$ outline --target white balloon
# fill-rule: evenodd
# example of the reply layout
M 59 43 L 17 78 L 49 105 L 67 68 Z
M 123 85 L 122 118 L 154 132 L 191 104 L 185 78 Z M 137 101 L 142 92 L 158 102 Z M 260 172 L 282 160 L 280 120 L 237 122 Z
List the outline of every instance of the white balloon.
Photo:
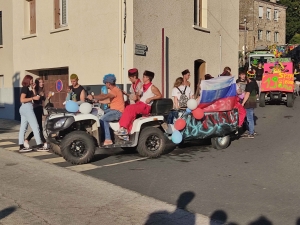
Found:
M 92 105 L 86 102 L 85 102 L 81 104 L 79 108 L 79 111 L 84 114 L 89 114 L 92 110 Z
M 194 99 L 189 99 L 187 103 L 187 107 L 191 110 L 193 110 L 197 108 L 198 104 L 196 100 Z

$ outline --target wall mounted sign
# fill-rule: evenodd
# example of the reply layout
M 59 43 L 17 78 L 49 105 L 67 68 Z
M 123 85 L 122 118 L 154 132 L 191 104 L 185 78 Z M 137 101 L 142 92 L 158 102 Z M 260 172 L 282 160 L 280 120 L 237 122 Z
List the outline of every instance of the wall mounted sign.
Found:
M 147 56 L 146 55 L 146 51 L 147 53 L 148 49 L 147 45 L 137 44 L 135 44 L 135 55 Z
M 60 79 L 56 81 L 56 86 L 55 84 L 57 92 L 61 92 L 63 89 L 63 84 L 62 79 L 61 81 Z

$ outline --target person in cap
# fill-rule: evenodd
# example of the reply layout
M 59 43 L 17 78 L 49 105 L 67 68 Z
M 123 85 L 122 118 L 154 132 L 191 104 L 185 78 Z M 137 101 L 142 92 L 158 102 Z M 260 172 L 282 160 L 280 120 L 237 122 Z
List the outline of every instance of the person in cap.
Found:
M 182 71 L 183 81 L 184 79 L 183 85 L 186 86 L 190 87 L 190 82 L 188 80 L 190 77 L 190 72 L 187 68 L 186 70 Z
M 136 104 L 128 105 L 125 109 L 121 117 L 119 122 L 120 126 L 120 129 L 114 134 L 118 135 L 121 139 L 128 141 L 129 139 L 128 134 L 136 117 L 137 114 L 147 115 L 149 114 L 151 110 L 151 106 L 154 100 L 161 99 L 162 95 L 157 87 L 152 84 L 152 80 L 153 80 L 155 74 L 153 72 L 145 70 L 143 74 L 143 83 L 144 83 L 141 90 L 141 94 L 142 95 L 138 96 L 138 100 Z
M 104 114 L 100 119 L 101 128 L 103 129 L 105 138 L 103 145 L 106 146 L 111 145 L 113 144 L 110 133 L 110 129 L 109 122 L 117 120 L 119 120 L 124 110 L 125 105 L 123 96 L 123 92 L 116 85 L 116 78 L 114 74 L 108 74 L 104 76 L 103 81 L 109 91 L 107 94 L 100 94 L 96 96 L 89 95 L 88 98 L 91 100 L 95 99 L 97 101 L 104 104 L 110 104 L 110 108 L 104 111 Z
M 213 76 L 209 74 L 205 74 L 204 78 L 205 76 L 205 80 L 209 80 L 215 77 L 213 77 Z
M 139 95 L 143 84 L 142 83 L 140 79 L 138 77 L 138 69 L 134 68 L 128 70 L 128 77 L 132 84 L 130 88 L 130 94 L 129 94 L 124 91 L 122 92 L 130 99 L 128 99 L 130 104 L 135 104 L 137 100 L 137 95 Z
M 84 102 L 86 97 L 86 93 L 84 89 L 80 84 L 79 86 L 78 80 L 79 80 L 77 75 L 75 74 L 71 74 L 70 79 L 72 85 L 70 86 L 68 86 L 68 90 L 66 91 L 68 92 L 67 96 L 67 100 L 69 100 L 76 101 L 76 102 L 80 101 Z
M 248 73 L 249 71 L 247 73 L 248 77 L 247 78 L 247 83 L 245 89 L 245 93 L 243 101 L 242 100 L 242 105 L 246 110 L 247 123 L 248 127 L 248 132 L 242 135 L 242 138 L 248 138 L 253 139 L 255 134 L 254 125 L 254 109 L 256 108 L 257 102 L 256 100 L 258 95 L 259 89 L 256 81 L 254 78 L 255 73 Z

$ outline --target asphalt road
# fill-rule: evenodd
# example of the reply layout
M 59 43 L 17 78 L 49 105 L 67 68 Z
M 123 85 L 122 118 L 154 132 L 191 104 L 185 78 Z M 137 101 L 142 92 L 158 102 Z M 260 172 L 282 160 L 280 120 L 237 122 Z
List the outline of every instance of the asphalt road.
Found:
M 298 150 L 300 123 L 299 119 L 300 111 L 300 98 L 297 97 L 294 108 L 288 108 L 283 105 L 268 105 L 264 108 L 256 108 L 255 113 L 257 118 L 255 130 L 259 133 L 254 139 L 241 139 L 233 141 L 226 150 L 215 150 L 211 146 L 198 143 L 190 144 L 183 148 L 178 149 L 157 159 L 142 159 L 136 154 L 127 154 L 122 151 L 111 150 L 99 151 L 94 160 L 87 169 L 78 170 L 87 175 L 98 178 L 151 197 L 176 205 L 178 199 L 181 193 L 188 191 L 195 194 L 186 208 L 191 211 L 216 218 L 228 223 L 235 224 L 300 224 L 300 213 L 299 209 L 300 203 L 300 191 L 298 187 L 300 170 L 299 164 L 300 154 Z M 33 157 L 42 160 L 46 160 L 58 157 L 51 154 Z M 72 169 L 72 165 L 66 162 L 58 161 L 56 165 Z M 15 138 L 9 140 L 14 142 Z

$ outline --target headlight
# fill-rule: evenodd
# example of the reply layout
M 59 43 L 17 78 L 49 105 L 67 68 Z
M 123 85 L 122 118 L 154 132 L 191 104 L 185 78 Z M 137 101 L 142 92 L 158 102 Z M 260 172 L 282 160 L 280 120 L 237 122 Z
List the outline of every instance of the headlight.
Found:
M 63 126 L 67 118 L 61 118 L 63 119 L 59 119 L 54 125 L 54 129 L 55 129 L 59 128 Z

